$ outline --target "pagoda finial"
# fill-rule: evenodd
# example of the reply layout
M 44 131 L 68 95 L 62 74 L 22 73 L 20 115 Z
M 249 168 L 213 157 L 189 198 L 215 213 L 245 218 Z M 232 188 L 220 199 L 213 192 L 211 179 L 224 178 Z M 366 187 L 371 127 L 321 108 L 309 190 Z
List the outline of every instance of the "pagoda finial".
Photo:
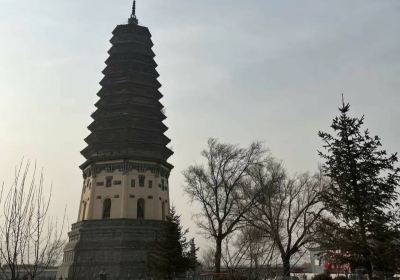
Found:
M 133 3 L 132 9 L 132 13 L 129 19 L 129 24 L 138 24 L 138 20 L 136 16 L 136 0 L 134 0 Z
M 133 1 L 132 12 L 132 16 L 136 16 L 136 0 Z

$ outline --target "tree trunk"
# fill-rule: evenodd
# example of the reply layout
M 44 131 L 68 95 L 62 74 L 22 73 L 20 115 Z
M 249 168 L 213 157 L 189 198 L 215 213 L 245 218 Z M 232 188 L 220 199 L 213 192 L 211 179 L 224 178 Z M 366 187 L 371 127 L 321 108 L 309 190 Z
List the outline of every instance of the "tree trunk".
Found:
M 363 216 L 361 214 L 359 218 L 359 219 L 361 227 L 361 232 L 363 245 L 364 249 L 363 250 L 364 264 L 368 275 L 368 279 L 371 280 L 372 280 L 373 272 L 371 260 L 371 255 L 370 250 L 368 244 L 367 236 L 366 231 L 367 231 L 366 228 Z
M 16 272 L 14 268 L 12 268 L 11 271 L 11 280 L 16 280 L 17 278 Z
M 221 271 L 221 266 L 222 248 L 222 239 L 221 237 L 217 237 L 216 239 L 216 243 L 215 260 L 215 273 L 220 273 Z
M 290 277 L 290 256 L 288 255 L 282 255 L 281 258 L 282 258 L 283 268 L 283 275 L 286 279 L 286 277 Z

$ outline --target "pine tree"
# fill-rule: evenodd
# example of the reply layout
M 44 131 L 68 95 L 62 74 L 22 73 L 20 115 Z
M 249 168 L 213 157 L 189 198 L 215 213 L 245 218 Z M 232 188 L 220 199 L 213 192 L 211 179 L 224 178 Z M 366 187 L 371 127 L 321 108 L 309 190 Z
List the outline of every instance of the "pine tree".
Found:
M 180 223 L 180 216 L 176 214 L 175 208 L 172 208 L 165 224 L 164 229 L 159 240 L 154 243 L 153 248 L 149 255 L 148 266 L 151 273 L 159 278 L 173 279 L 175 275 L 183 273 L 190 269 L 189 261 L 187 255 L 187 251 L 189 247 L 189 243 L 186 237 L 188 230 L 183 230 L 183 229 Z
M 194 271 L 199 265 L 199 263 L 197 259 L 197 251 L 200 249 L 196 247 L 194 238 L 192 238 L 189 243 L 189 250 L 187 255 L 188 265 L 189 263 L 189 268 Z
M 400 240 L 393 224 L 393 216 L 392 210 L 398 195 L 396 189 L 399 184 L 399 176 L 400 170 L 396 166 L 398 159 L 396 154 L 389 155 L 382 148 L 381 139 L 377 136 L 371 136 L 368 130 L 361 131 L 364 123 L 364 117 L 354 118 L 349 116 L 350 105 L 343 101 L 339 116 L 335 117 L 331 126 L 335 135 L 323 132 L 318 132 L 323 141 L 325 152 L 318 152 L 324 160 L 323 170 L 326 176 L 330 178 L 331 182 L 330 188 L 324 194 L 324 204 L 331 215 L 321 223 L 319 241 L 322 248 L 326 253 L 328 257 L 338 262 L 351 264 L 352 268 L 361 267 L 365 268 L 371 280 L 373 272 L 379 269 L 388 269 L 389 264 L 382 268 L 379 260 L 390 259 L 388 255 L 392 255 L 391 249 Z

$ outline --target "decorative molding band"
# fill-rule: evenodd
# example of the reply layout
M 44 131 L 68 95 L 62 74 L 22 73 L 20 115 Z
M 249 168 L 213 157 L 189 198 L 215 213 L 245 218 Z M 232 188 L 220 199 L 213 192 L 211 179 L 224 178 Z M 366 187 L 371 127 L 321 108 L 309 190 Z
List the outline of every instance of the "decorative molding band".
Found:
M 89 177 L 94 177 L 98 174 L 104 171 L 112 173 L 112 172 L 119 171 L 124 173 L 128 173 L 135 170 L 139 172 L 143 172 L 149 171 L 156 175 L 160 175 L 168 179 L 170 175 L 171 170 L 167 167 L 163 166 L 162 164 L 154 163 L 126 162 L 118 162 L 114 163 L 101 163 L 93 164 L 87 167 L 83 172 L 83 178 L 85 179 Z

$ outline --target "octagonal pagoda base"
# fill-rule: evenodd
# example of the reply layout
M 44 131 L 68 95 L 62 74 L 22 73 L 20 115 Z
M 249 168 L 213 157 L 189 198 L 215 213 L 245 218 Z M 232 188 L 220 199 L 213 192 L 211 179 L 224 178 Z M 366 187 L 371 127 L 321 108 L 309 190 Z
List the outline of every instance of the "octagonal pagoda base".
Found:
M 147 267 L 148 255 L 154 241 L 160 238 L 165 221 L 143 220 L 115 219 L 109 220 L 93 220 L 80 222 L 72 225 L 72 229 L 69 233 L 69 241 L 64 250 L 63 262 L 58 271 L 57 276 L 57 280 L 61 279 L 66 280 L 93 280 L 98 279 L 117 280 L 127 280 L 142 279 L 149 275 Z

